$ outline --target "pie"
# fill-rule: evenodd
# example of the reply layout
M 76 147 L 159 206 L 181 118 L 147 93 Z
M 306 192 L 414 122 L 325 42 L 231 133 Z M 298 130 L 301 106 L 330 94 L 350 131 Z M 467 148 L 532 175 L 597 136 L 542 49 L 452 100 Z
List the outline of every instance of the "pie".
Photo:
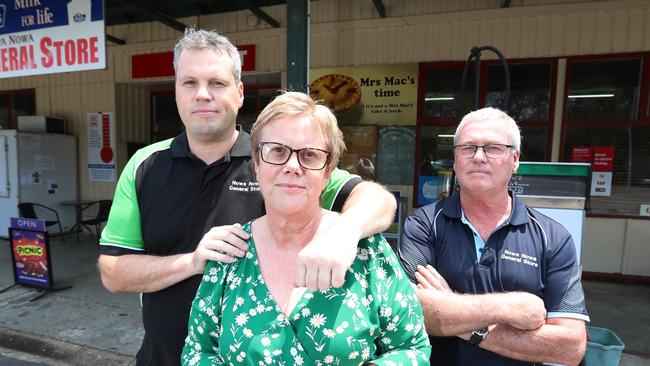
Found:
M 330 107 L 334 113 L 340 113 L 348 111 L 354 108 L 361 101 L 361 89 L 359 83 L 354 79 L 346 75 L 338 74 L 329 74 L 320 77 L 313 81 L 309 86 L 311 97 L 315 100 L 321 100 L 326 105 Z

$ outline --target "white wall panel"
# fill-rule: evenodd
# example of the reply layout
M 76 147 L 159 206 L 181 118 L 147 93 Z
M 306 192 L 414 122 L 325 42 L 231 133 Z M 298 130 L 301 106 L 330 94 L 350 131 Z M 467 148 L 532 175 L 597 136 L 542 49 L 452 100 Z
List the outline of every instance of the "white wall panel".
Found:
M 566 42 L 568 35 L 568 24 L 570 24 L 570 19 L 565 20 L 563 16 L 557 15 L 552 15 L 551 18 L 552 18 L 550 28 L 550 47 L 548 56 L 553 55 L 560 55 L 565 54 L 566 47 Z
M 645 27 L 645 31 L 643 34 L 643 49 L 645 50 L 650 49 L 650 7 L 648 7 L 645 11 L 644 23 Z
M 609 53 L 613 51 L 612 43 L 613 29 L 613 15 L 600 13 L 594 17 L 595 24 L 594 25 L 595 30 L 594 45 L 594 50 L 598 53 Z
M 626 219 L 616 219 L 594 218 L 587 217 L 583 229 L 583 241 L 581 253 L 582 259 L 583 269 L 587 271 L 609 273 L 622 273 L 622 268 L 623 250 L 626 227 Z
M 629 219 L 627 222 L 626 239 L 625 243 L 624 258 L 623 273 L 627 274 L 649 276 L 650 272 L 650 226 L 647 220 L 635 220 Z

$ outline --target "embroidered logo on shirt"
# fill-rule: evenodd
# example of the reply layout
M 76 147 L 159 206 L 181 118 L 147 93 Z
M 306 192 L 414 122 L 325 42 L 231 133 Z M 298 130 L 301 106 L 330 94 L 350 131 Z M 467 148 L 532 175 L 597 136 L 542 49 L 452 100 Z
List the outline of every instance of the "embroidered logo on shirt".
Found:
M 500 257 L 502 260 L 506 260 L 514 262 L 521 263 L 528 265 L 532 267 L 537 267 L 539 266 L 538 262 L 537 257 L 532 256 L 522 253 L 513 252 L 509 250 L 504 250 Z
M 246 181 L 240 181 L 233 179 L 229 187 L 229 190 L 233 191 L 248 192 L 256 192 L 260 190 L 258 182 L 252 181 L 244 182 Z

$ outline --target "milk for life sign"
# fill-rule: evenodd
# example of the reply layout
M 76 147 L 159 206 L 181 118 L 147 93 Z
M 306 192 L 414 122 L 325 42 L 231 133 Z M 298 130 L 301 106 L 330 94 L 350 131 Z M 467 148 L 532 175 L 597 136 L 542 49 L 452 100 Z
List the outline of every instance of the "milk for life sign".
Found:
M 106 68 L 104 13 L 103 0 L 0 0 L 0 78 L 4 78 L 98 69 Z

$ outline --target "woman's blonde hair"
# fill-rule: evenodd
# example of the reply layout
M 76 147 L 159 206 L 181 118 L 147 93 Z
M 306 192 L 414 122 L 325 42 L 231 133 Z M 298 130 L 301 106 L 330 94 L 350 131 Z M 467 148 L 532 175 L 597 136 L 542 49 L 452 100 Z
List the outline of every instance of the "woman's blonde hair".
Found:
M 326 150 L 331 153 L 330 160 L 326 169 L 331 172 L 338 164 L 339 159 L 341 155 L 345 150 L 345 145 L 342 132 L 338 127 L 337 120 L 329 108 L 316 102 L 308 95 L 298 92 L 283 92 L 264 108 L 253 125 L 251 132 L 251 141 L 255 162 L 259 164 L 259 147 L 261 131 L 270 122 L 274 120 L 292 117 L 307 117 L 316 124 L 325 138 Z M 288 135 L 293 131 L 287 131 Z

